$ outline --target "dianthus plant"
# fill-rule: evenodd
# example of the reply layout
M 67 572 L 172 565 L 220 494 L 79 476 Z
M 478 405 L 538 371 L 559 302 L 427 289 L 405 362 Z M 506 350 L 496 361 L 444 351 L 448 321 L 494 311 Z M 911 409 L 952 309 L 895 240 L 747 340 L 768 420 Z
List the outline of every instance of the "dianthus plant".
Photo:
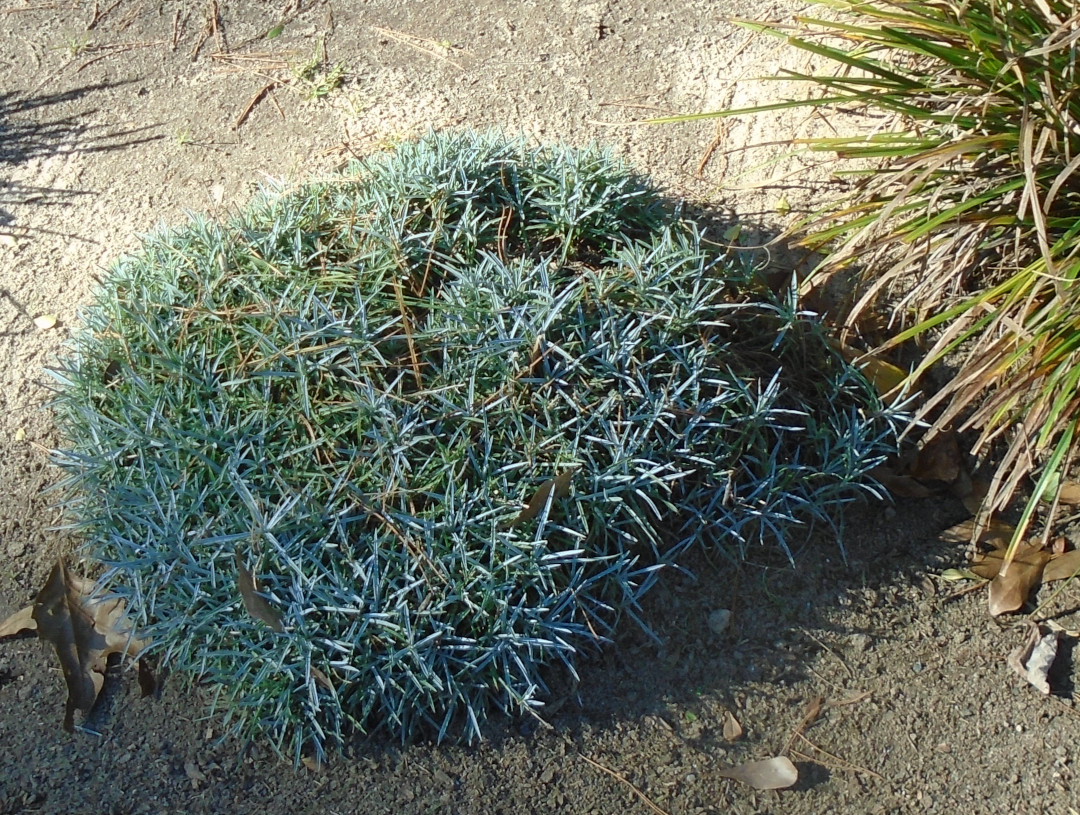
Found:
M 827 517 L 891 446 L 892 418 L 859 375 L 834 356 L 817 325 L 792 305 L 755 296 L 749 266 L 712 249 L 655 189 L 604 150 L 529 147 L 523 141 L 465 133 L 428 136 L 357 164 L 339 176 L 264 192 L 227 224 L 201 219 L 148 236 L 139 251 L 114 263 L 56 375 L 67 512 L 168 665 L 210 687 L 215 704 L 241 735 L 266 735 L 277 750 L 295 757 L 339 744 L 347 732 L 382 727 L 404 738 L 417 730 L 473 740 L 490 710 L 524 713 L 541 705 L 547 664 L 577 671 L 581 651 L 603 642 L 664 566 L 692 545 L 720 546 L 736 555 L 759 538 L 781 543 L 792 521 Z

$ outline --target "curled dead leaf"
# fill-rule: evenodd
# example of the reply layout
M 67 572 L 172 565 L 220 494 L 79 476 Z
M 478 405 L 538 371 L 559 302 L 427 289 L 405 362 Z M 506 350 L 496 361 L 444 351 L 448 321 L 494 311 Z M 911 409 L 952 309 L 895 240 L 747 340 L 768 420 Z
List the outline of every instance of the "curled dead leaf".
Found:
M 978 544 L 991 547 L 996 550 L 1007 548 L 1015 530 L 1012 526 L 996 520 L 992 520 L 979 536 Z M 968 519 L 945 530 L 938 536 L 941 541 L 947 543 L 970 544 L 975 527 L 975 519 Z
M 895 398 L 900 392 L 900 388 L 908 380 L 908 373 L 897 366 L 876 356 L 865 354 L 851 347 L 837 342 L 834 346 L 848 362 L 854 364 L 882 398 L 887 399 Z
M 758 790 L 771 790 L 789 788 L 798 781 L 798 770 L 787 756 L 778 756 L 769 759 L 747 763 L 716 773 L 720 776 L 733 779 L 745 783 Z
M 79 712 L 86 714 L 91 709 L 103 684 L 103 676 L 109 656 L 115 653 L 135 657 L 149 645 L 148 641 L 137 637 L 125 614 L 125 603 L 121 598 L 98 592 L 93 582 L 68 571 L 64 562 L 59 560 L 36 598 L 33 606 L 19 611 L 0 624 L 0 636 L 7 636 L 26 630 L 36 631 L 39 638 L 49 641 L 57 652 L 68 689 L 64 726 L 67 731 L 74 730 L 74 713 Z
M 312 680 L 318 685 L 329 691 L 334 692 L 334 687 L 330 680 L 324 672 L 314 666 L 309 666 L 309 673 Z
M 972 515 L 976 515 L 980 512 L 983 503 L 989 491 L 990 484 L 987 480 L 979 478 L 970 478 L 970 485 L 966 491 L 958 493 L 964 506 Z
M 989 609 L 992 617 L 1019 610 L 1026 602 L 1032 590 L 1041 583 L 1070 578 L 1080 574 L 1080 551 L 1062 552 L 1047 550 L 1037 543 L 1022 542 L 1007 570 L 1002 574 L 1005 556 L 1015 528 L 994 519 L 979 537 L 979 545 L 992 545 L 992 551 L 975 553 L 968 569 L 975 575 L 990 581 L 989 594 Z M 944 531 L 940 537 L 944 542 L 969 543 L 974 529 L 974 520 L 970 519 Z
M 1024 643 L 1010 653 L 1007 663 L 1013 671 L 1043 694 L 1049 695 L 1051 691 L 1049 683 L 1049 671 L 1056 657 L 1060 632 L 1052 629 L 1045 635 L 1038 625 L 1029 620 L 1029 631 Z
M 1080 574 L 1080 550 L 1072 550 L 1051 558 L 1044 568 L 1042 582 L 1051 582 L 1063 579 L 1068 579 Z
M 189 760 L 184 763 L 184 767 L 185 773 L 191 783 L 193 789 L 198 789 L 199 785 L 207 780 L 205 775 L 200 769 L 197 763 Z

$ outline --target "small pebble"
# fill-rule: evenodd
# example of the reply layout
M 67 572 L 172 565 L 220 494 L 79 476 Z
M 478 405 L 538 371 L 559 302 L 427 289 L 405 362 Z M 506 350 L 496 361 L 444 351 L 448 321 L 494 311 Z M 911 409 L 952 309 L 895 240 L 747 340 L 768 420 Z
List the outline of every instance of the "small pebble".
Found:
M 714 634 L 719 635 L 723 634 L 730 624 L 732 612 L 726 609 L 718 609 L 713 611 L 708 615 L 707 622 L 710 629 Z
M 864 652 L 868 651 L 872 643 L 871 637 L 864 633 L 853 634 L 848 640 L 855 651 Z
M 915 662 L 912 666 L 912 671 L 915 673 L 920 673 L 926 668 L 922 662 Z

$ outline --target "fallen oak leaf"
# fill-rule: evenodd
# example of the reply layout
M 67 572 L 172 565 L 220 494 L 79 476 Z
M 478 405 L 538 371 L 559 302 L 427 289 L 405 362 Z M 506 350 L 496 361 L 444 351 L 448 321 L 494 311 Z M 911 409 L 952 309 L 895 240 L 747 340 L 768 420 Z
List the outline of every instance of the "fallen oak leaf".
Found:
M 977 543 L 989 546 L 995 550 L 1007 548 L 1015 528 L 1009 525 L 994 519 L 984 529 L 978 539 Z M 945 530 L 939 534 L 939 540 L 948 543 L 971 543 L 975 523 L 974 519 L 968 519 Z
M 983 502 L 989 491 L 990 482 L 981 478 L 972 478 L 965 473 L 954 487 L 954 492 L 961 500 L 965 508 L 973 515 L 978 515 L 982 507 Z
M 1061 485 L 1058 495 L 1058 502 L 1072 506 L 1080 505 L 1080 482 L 1066 482 Z
M 1021 609 L 1032 591 L 1039 584 L 1073 577 L 1080 573 L 1080 550 L 1056 554 L 1035 543 L 1021 545 L 1004 575 L 1001 568 L 1015 527 L 993 519 L 979 538 L 979 544 L 992 544 L 994 548 L 989 552 L 974 554 L 968 570 L 974 575 L 990 581 L 988 605 L 991 615 L 996 616 Z M 970 542 L 974 521 L 970 519 L 945 530 L 939 538 L 946 542 L 964 543 Z M 957 579 L 964 574 L 959 570 L 946 570 L 957 574 L 949 575 L 947 579 Z
M 54 567 L 45 585 L 35 599 L 32 616 L 39 637 L 53 644 L 61 664 L 68 690 L 64 727 L 69 732 L 74 730 L 74 712 L 89 713 L 103 684 L 107 658 L 114 653 L 135 656 L 149 645 L 148 641 L 136 637 L 125 616 L 125 604 L 122 598 L 95 593 L 95 583 L 69 572 L 62 559 Z
M 317 684 L 329 691 L 334 693 L 334 687 L 327 675 L 315 666 L 309 666 L 309 672 L 310 678 Z
M 872 354 L 865 354 L 841 342 L 834 341 L 830 342 L 848 362 L 856 366 L 865 378 L 885 401 L 893 401 L 901 395 L 901 388 L 909 378 L 908 372 L 891 363 Z
M 760 761 L 749 762 L 732 768 L 719 771 L 717 775 L 745 783 L 757 790 L 771 790 L 788 788 L 794 785 L 798 779 L 798 770 L 787 756 L 778 756 Z
M 184 763 L 184 767 L 185 773 L 191 783 L 192 789 L 198 789 L 200 784 L 208 779 L 200 769 L 196 762 L 189 760 Z

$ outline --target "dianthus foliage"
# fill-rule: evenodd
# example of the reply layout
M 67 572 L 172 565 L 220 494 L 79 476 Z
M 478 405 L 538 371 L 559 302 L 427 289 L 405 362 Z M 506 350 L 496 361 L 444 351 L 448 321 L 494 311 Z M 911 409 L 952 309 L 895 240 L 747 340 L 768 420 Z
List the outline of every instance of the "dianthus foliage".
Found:
M 138 252 L 114 263 L 57 373 L 66 509 L 117 592 L 124 595 L 167 665 L 211 687 L 215 705 L 242 736 L 267 736 L 278 751 L 295 756 L 340 744 L 345 732 L 383 728 L 403 738 L 420 729 L 439 737 L 474 739 L 491 710 L 521 713 L 542 704 L 545 665 L 560 663 L 575 673 L 580 652 L 605 640 L 665 564 L 693 545 L 719 546 L 735 555 L 760 539 L 781 543 L 791 522 L 828 517 L 892 445 L 892 418 L 860 376 L 836 357 L 813 321 L 789 304 L 754 298 L 750 268 L 712 248 L 653 187 L 604 150 L 533 146 L 492 134 L 433 134 L 355 165 L 342 175 L 263 193 L 227 224 L 198 218 L 146 238 Z

